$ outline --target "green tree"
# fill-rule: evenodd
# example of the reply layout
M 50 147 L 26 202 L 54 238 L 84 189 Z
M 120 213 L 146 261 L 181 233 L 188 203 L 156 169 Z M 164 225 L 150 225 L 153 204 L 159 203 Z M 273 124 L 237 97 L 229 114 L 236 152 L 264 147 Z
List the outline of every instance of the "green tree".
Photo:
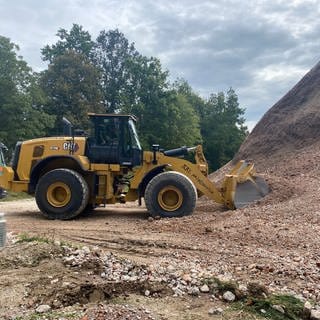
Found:
M 205 109 L 206 101 L 198 94 L 194 92 L 194 91 L 187 81 L 181 78 L 179 78 L 173 83 L 173 87 L 177 92 L 185 97 L 190 105 L 192 105 L 194 109 L 198 115 L 201 119 L 204 118 Z
M 59 29 L 57 35 L 59 39 L 56 44 L 45 46 L 42 50 L 42 54 L 43 60 L 50 62 L 48 69 L 42 73 L 41 84 L 48 97 L 48 102 L 45 109 L 51 114 L 56 115 L 56 121 L 55 128 L 49 133 L 54 134 L 60 134 L 62 131 L 62 117 L 65 116 L 72 122 L 75 127 L 86 129 L 89 126 L 87 112 L 104 112 L 103 103 L 103 98 L 100 83 L 101 76 L 98 69 L 91 61 L 94 43 L 91 39 L 91 35 L 80 26 L 74 23 L 71 30 Z
M 201 118 L 201 132 L 204 143 L 204 149 L 210 168 L 216 170 L 232 159 L 235 154 L 248 133 L 246 126 L 244 124 L 245 119 L 243 117 L 245 110 L 239 106 L 238 98 L 234 90 L 230 88 L 225 95 L 222 91 L 217 94 L 212 94 L 208 100 L 207 100 L 203 116 Z
M 154 143 L 158 143 L 165 148 L 172 147 L 182 144 L 188 144 L 200 140 L 199 122 L 193 120 L 198 119 L 192 108 L 182 96 L 178 96 L 177 92 L 168 89 L 169 85 L 168 78 L 168 71 L 163 71 L 160 61 L 154 57 L 149 58 L 142 55 L 135 49 L 134 44 L 130 44 L 123 34 L 117 30 L 113 30 L 108 32 L 102 31 L 97 40 L 97 44 L 95 54 L 96 60 L 102 72 L 102 83 L 107 111 L 112 112 L 116 111 L 128 113 L 132 113 L 138 116 L 138 127 L 143 146 L 148 149 Z
M 200 130 L 199 118 L 195 111 L 193 106 L 190 104 L 185 96 L 174 91 L 173 91 L 166 103 L 168 108 L 167 109 L 167 131 L 165 136 L 165 140 L 167 148 L 174 148 L 185 145 L 188 146 L 194 146 L 200 144 L 202 141 Z
M 62 28 L 58 30 L 56 35 L 59 39 L 56 44 L 50 45 L 52 46 L 46 45 L 41 51 L 43 60 L 52 63 L 54 59 L 71 51 L 78 54 L 82 55 L 89 59 L 91 56 L 94 43 L 91 39 L 91 36 L 88 31 L 83 30 L 82 26 L 74 23 L 70 31 Z
M 130 103 L 126 104 L 124 111 L 139 115 L 139 120 L 138 125 L 143 146 L 148 150 L 152 144 L 157 143 L 162 147 L 167 149 L 185 145 L 195 145 L 201 141 L 199 123 L 199 119 L 193 107 L 185 97 L 172 87 L 171 89 L 168 79 L 168 71 L 163 71 L 160 61 L 154 57 L 149 58 L 139 55 L 130 60 L 129 67 L 130 73 L 129 77 L 131 86 L 127 87 L 132 90 L 128 96 Z
M 104 97 L 105 108 L 109 112 L 122 111 L 126 106 L 127 100 L 130 100 L 129 93 L 134 94 L 132 91 L 133 83 L 132 69 L 129 68 L 134 58 L 139 56 L 139 54 L 135 48 L 133 43 L 130 44 L 123 34 L 117 29 L 113 30 L 107 31 L 101 31 L 97 38 L 93 55 L 95 64 L 101 71 L 101 85 Z
M 87 115 L 89 112 L 104 113 L 99 82 L 100 75 L 98 71 L 84 55 L 71 50 L 60 55 L 56 56 L 50 64 L 47 70 L 43 72 L 41 82 L 42 87 L 48 97 L 48 102 L 46 106 L 46 111 L 50 114 L 55 115 L 57 120 L 54 131 L 50 133 L 61 134 L 62 130 L 62 116 L 66 117 L 72 122 L 75 127 L 80 128 L 87 129 L 89 124 Z
M 6 37 L 0 36 L 0 140 L 3 142 L 12 150 L 17 140 L 23 140 L 40 136 L 45 135 L 47 131 L 52 125 L 54 119 L 43 111 L 43 104 L 45 101 L 45 97 L 38 84 L 38 77 L 21 57 L 17 57 L 18 46 L 13 43 Z

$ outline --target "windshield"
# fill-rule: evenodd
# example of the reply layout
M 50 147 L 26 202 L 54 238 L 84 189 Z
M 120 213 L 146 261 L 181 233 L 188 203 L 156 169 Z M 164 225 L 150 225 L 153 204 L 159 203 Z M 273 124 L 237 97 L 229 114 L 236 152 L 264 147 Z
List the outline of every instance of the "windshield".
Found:
M 129 119 L 129 127 L 130 133 L 132 140 L 132 147 L 137 149 L 142 150 L 139 140 L 136 130 L 135 125 L 132 119 Z

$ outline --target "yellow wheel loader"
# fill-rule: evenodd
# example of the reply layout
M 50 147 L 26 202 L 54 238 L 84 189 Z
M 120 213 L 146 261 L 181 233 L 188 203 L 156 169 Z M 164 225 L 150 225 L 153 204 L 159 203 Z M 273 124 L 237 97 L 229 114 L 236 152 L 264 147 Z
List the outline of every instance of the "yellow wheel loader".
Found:
M 231 209 L 241 207 L 268 194 L 268 187 L 262 178 L 256 176 L 253 165 L 241 160 L 226 177 L 220 188 L 216 187 L 208 178 L 208 167 L 201 146 L 191 148 L 183 147 L 171 150 L 161 150 L 158 145 L 153 145 L 152 151 L 142 151 L 135 126 L 135 117 L 131 115 L 109 114 L 89 114 L 92 125 L 88 135 L 83 132 L 74 130 L 70 122 L 64 119 L 65 135 L 58 137 L 49 137 L 17 142 L 14 153 L 11 166 L 6 166 L 2 151 L 5 147 L 0 144 L 0 188 L 18 192 L 23 191 L 33 195 L 41 212 L 50 219 L 72 219 L 87 209 L 118 202 L 135 201 L 144 198 L 146 206 L 151 216 L 172 217 L 179 217 L 191 214 L 196 206 L 197 198 L 203 195 Z M 191 162 L 181 158 L 189 152 L 194 152 L 195 160 Z

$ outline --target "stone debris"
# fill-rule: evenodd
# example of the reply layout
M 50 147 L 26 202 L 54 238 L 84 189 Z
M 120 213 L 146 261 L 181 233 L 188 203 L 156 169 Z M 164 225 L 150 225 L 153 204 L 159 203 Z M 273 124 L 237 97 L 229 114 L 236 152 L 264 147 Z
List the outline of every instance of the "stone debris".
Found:
M 51 309 L 52 308 L 48 305 L 39 305 L 36 309 L 35 311 L 38 313 L 45 313 L 50 311 Z
M 272 308 L 277 311 L 283 314 L 285 314 L 285 310 L 283 306 L 279 305 L 272 305 Z
M 318 310 L 312 309 L 314 310 L 311 310 L 310 320 L 320 320 L 320 310 Z
M 223 298 L 226 302 L 231 302 L 235 301 L 236 297 L 231 291 L 226 291 L 225 293 L 224 291 Z
M 219 315 L 223 314 L 223 309 L 221 308 L 211 308 L 208 310 L 208 314 L 211 315 Z
M 137 308 L 129 305 L 118 305 L 108 304 L 108 305 L 100 303 L 97 307 L 92 308 L 86 312 L 86 314 L 79 320 L 104 320 L 108 319 L 127 320 L 156 320 L 150 313 L 150 311 L 142 307 Z
M 63 259 L 64 263 L 71 268 L 80 269 L 86 266 L 97 265 L 101 272 L 97 273 L 102 280 L 117 283 L 124 282 L 133 283 L 164 284 L 171 288 L 173 297 L 187 295 L 198 296 L 202 293 L 204 294 L 215 293 L 217 289 L 216 284 L 207 285 L 207 280 L 216 278 L 223 282 L 228 282 L 232 281 L 232 277 L 227 274 L 222 275 L 217 273 L 217 269 L 213 266 L 209 266 L 203 267 L 200 262 L 196 260 L 192 262 L 186 260 L 182 261 L 159 259 L 157 266 L 150 264 L 143 264 L 139 265 L 128 259 L 118 257 L 110 252 L 104 252 L 96 247 L 92 249 L 86 247 L 75 250 L 66 246 L 64 249 L 66 253 Z M 255 282 L 250 282 L 246 285 L 242 284 L 238 286 L 236 292 L 226 291 L 217 296 L 220 299 L 229 303 L 247 294 L 257 297 L 266 298 L 270 291 L 265 285 Z M 306 301 L 304 307 L 304 313 L 305 319 L 317 319 L 320 311 L 313 308 L 310 303 Z M 158 296 L 153 290 L 146 289 L 143 293 L 146 297 Z M 224 311 L 219 308 L 212 308 L 207 312 L 212 315 L 216 314 L 220 314 Z M 280 313 L 285 314 L 284 306 L 278 305 L 271 306 Z M 303 294 L 297 297 L 304 302 Z M 63 282 L 63 287 L 68 287 L 69 283 Z M 259 311 L 265 313 L 264 308 Z M 212 299 L 216 299 L 214 295 Z
M 209 293 L 210 291 L 210 289 L 208 285 L 206 284 L 204 284 L 201 288 L 200 286 L 200 291 L 203 293 Z
M 216 272 L 215 267 L 202 267 L 197 261 L 193 262 L 175 263 L 164 260 L 159 262 L 157 267 L 151 264 L 147 265 L 139 265 L 127 259 L 120 258 L 109 252 L 105 253 L 97 251 L 91 252 L 89 248 L 75 250 L 65 247 L 67 253 L 63 260 L 66 265 L 72 268 L 82 268 L 88 265 L 97 265 L 102 270 L 99 273 L 100 277 L 107 281 L 118 282 L 137 282 L 166 283 L 172 290 L 174 296 L 181 296 L 188 294 L 196 296 L 200 293 L 210 293 L 210 287 L 204 283 L 205 279 L 214 277 Z M 152 294 L 147 290 L 148 295 Z

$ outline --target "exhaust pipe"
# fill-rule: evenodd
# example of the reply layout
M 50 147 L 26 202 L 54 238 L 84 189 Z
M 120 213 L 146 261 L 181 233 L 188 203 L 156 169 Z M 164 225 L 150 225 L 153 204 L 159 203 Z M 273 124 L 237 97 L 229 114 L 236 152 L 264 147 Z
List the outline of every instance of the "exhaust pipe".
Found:
M 195 150 L 198 147 L 190 147 L 182 146 L 182 147 L 174 149 L 163 151 L 164 155 L 171 157 L 180 157 L 186 155 L 190 152 Z

